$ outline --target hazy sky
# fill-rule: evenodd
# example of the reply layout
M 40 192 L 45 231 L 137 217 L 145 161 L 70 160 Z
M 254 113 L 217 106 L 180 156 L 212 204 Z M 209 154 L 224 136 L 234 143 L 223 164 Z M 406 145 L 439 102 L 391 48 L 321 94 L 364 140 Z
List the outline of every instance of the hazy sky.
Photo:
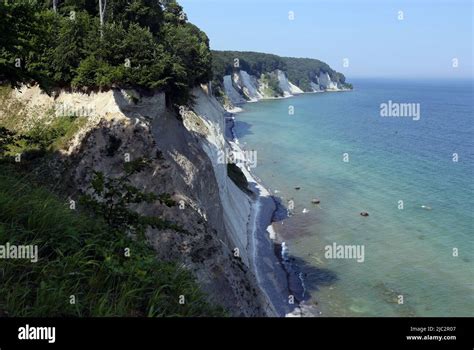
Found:
M 388 77 L 473 78 L 473 21 L 474 13 L 472 0 L 407 0 L 401 1 L 379 0 L 177 0 L 184 8 L 190 21 L 198 26 L 208 34 L 212 49 L 267 52 L 285 56 L 319 58 L 349 77 Z M 455 57 L 458 61 L 458 68 L 452 68 Z M 289 20 L 289 11 L 294 12 L 294 20 Z M 349 67 L 343 67 L 344 58 L 348 59 Z M 403 20 L 398 20 L 399 11 L 403 11 Z

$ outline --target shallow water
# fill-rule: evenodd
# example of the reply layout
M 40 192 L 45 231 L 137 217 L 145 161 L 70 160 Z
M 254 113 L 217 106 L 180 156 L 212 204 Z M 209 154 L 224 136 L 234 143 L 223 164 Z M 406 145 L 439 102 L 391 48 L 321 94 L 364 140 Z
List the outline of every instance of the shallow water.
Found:
M 472 81 L 426 81 L 354 80 L 355 91 L 350 92 L 307 94 L 293 98 L 245 104 L 245 112 L 237 115 L 236 134 L 247 149 L 255 149 L 258 153 L 258 166 L 253 170 L 270 189 L 286 201 L 292 199 L 295 203 L 295 215 L 275 225 L 289 245 L 291 254 L 300 260 L 313 301 L 318 301 L 323 316 L 474 316 L 474 218 L 473 213 L 474 137 Z M 388 101 L 420 104 L 420 119 L 380 117 L 380 104 Z M 358 262 L 354 259 L 325 259 L 325 245 L 342 244 L 364 246 L 364 262 Z M 321 200 L 320 205 L 310 204 L 313 197 Z M 459 161 L 453 163 L 453 153 L 458 153 Z M 360 211 L 368 211 L 369 217 L 359 216 Z M 294 106 L 294 115 L 289 115 L 289 106 Z M 458 257 L 453 256 L 453 248 L 458 249 Z M 343 161 L 344 152 L 348 155 L 348 162 Z M 403 295 L 403 304 L 399 304 L 399 295 Z M 398 208 L 402 200 L 404 209 Z M 310 212 L 302 214 L 304 207 Z

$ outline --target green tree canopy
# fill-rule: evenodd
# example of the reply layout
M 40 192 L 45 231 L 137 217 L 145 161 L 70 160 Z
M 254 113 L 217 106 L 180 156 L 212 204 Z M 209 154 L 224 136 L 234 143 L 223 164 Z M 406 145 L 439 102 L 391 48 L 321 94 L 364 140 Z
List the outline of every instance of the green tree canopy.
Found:
M 0 2 L 0 13 L 0 82 L 14 84 L 36 82 L 46 89 L 57 87 L 72 87 L 78 89 L 108 89 L 114 87 L 135 87 L 147 89 L 158 89 L 167 93 L 168 101 L 175 103 L 186 103 L 189 99 L 189 92 L 192 87 L 209 81 L 212 76 L 211 55 L 207 35 L 189 22 L 181 6 L 172 0 L 109 0 L 106 7 L 103 26 L 99 22 L 98 0 L 59 0 L 57 12 L 53 12 L 52 0 L 38 0 L 34 2 L 19 0 L 15 2 Z

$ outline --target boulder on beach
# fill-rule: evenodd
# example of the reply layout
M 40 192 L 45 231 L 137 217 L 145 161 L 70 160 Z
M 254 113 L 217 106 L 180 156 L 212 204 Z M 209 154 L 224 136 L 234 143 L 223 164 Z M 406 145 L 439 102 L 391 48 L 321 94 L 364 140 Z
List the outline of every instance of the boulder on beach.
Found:
M 369 213 L 364 211 L 360 213 L 361 216 L 368 217 L 369 215 Z

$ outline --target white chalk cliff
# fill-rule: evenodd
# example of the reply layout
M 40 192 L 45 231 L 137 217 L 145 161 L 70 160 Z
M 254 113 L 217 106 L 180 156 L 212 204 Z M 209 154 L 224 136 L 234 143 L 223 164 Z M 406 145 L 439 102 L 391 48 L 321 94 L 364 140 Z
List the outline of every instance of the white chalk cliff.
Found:
M 224 89 L 231 102 L 237 105 L 241 104 L 246 102 L 245 98 L 238 92 L 234 86 L 232 76 L 230 75 L 225 75 L 223 79 Z
M 280 70 L 276 70 L 276 72 L 280 89 L 283 91 L 283 96 L 286 97 L 292 96 L 296 94 L 298 94 L 305 93 L 301 89 L 292 83 L 287 79 L 286 73 Z
M 324 72 L 320 72 L 319 76 L 318 77 L 318 82 L 321 89 L 326 90 L 339 90 L 337 83 L 333 82 L 330 77 L 328 73 Z
M 237 75 L 235 72 L 233 76 L 234 77 L 233 82 L 239 87 L 241 91 L 243 91 L 244 95 L 248 97 L 250 101 L 256 101 L 263 98 L 263 94 L 259 90 L 260 86 L 257 78 L 248 74 L 246 71 L 240 71 Z
M 268 93 L 268 85 L 263 76 L 258 78 L 248 74 L 245 70 L 241 70 L 229 75 L 224 76 L 223 81 L 224 91 L 227 96 L 233 105 L 240 105 L 246 102 L 255 102 L 259 100 L 276 98 Z M 275 76 L 278 82 L 278 85 L 281 90 L 281 95 L 276 97 L 290 97 L 295 95 L 305 93 L 302 89 L 295 84 L 288 80 L 287 74 L 283 71 L 278 69 L 268 74 Z M 312 92 L 335 91 L 343 91 L 344 89 L 336 82 L 332 81 L 330 75 L 326 72 L 320 72 L 310 83 Z
M 135 210 L 146 215 L 155 215 L 177 223 L 193 235 L 183 235 L 169 229 L 163 230 L 150 229 L 146 234 L 159 259 L 178 261 L 194 273 L 204 291 L 210 295 L 212 302 L 224 306 L 235 316 L 256 316 L 275 315 L 275 310 L 260 288 L 255 276 L 249 250 L 251 233 L 253 199 L 236 186 L 227 173 L 227 165 L 219 161 L 219 152 L 225 152 L 229 145 L 225 138 L 225 111 L 206 86 L 193 89 L 195 103 L 191 110 L 186 111 L 179 116 L 165 105 L 165 96 L 162 92 L 144 97 L 137 92 L 114 89 L 109 91 L 86 94 L 77 92 L 60 91 L 55 97 L 49 96 L 36 87 L 24 87 L 20 90 L 14 90 L 0 102 L 0 118 L 15 118 L 26 130 L 39 121 L 48 122 L 49 118 L 54 118 L 51 112 L 60 103 L 71 110 L 80 110 L 84 107 L 90 114 L 85 125 L 55 157 L 54 166 L 58 179 L 67 179 L 75 192 L 88 190 L 93 171 L 101 171 L 107 176 L 119 176 L 123 171 L 124 154 L 128 153 L 131 159 L 145 157 L 151 160 L 151 168 L 133 176 L 132 185 L 148 192 L 172 194 L 173 199 L 184 204 L 183 208 L 166 206 L 158 202 L 139 206 Z M 242 84 L 248 93 L 258 95 L 258 91 L 252 88 L 252 77 L 241 74 Z M 120 145 L 113 155 L 106 151 L 112 138 L 120 139 Z M 13 115 L 12 104 L 17 112 Z

